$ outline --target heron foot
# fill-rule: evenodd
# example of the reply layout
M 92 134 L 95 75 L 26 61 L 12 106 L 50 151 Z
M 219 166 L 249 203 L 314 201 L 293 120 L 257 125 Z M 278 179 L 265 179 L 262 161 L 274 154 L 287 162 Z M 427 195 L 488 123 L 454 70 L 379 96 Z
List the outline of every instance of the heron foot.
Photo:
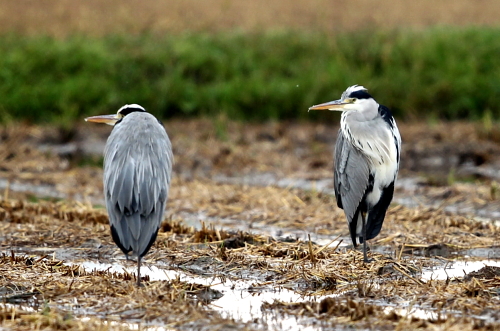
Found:
M 370 263 L 374 261 L 374 259 L 371 259 L 366 257 L 363 259 L 363 263 Z

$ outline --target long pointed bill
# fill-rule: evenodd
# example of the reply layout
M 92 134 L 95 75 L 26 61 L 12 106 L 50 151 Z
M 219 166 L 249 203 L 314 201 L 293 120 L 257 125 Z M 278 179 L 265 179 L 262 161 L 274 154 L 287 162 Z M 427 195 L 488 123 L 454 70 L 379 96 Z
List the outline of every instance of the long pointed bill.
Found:
M 92 122 L 100 123 L 104 123 L 112 126 L 116 124 L 116 123 L 120 118 L 116 115 L 118 114 L 113 114 L 111 115 L 102 115 L 85 118 L 85 121 Z
M 342 100 L 336 100 L 334 101 L 333 101 L 316 105 L 313 106 L 308 109 L 308 111 L 313 110 L 335 110 L 342 111 L 346 104 L 348 103 L 343 103 Z

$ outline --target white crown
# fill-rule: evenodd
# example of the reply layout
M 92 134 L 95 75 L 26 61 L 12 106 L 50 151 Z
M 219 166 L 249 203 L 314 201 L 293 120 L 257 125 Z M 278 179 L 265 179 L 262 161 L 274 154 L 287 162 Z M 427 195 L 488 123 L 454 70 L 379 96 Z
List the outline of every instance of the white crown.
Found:
M 344 91 L 341 97 L 341 100 L 343 100 L 347 98 L 350 94 L 355 92 L 365 90 L 363 91 L 368 91 L 365 87 L 358 85 L 355 85 L 348 87 L 345 92 Z
M 119 112 L 123 110 L 123 109 L 130 108 L 136 108 L 140 109 L 144 111 L 147 111 L 143 107 L 137 104 L 127 104 L 123 106 L 117 111 Z

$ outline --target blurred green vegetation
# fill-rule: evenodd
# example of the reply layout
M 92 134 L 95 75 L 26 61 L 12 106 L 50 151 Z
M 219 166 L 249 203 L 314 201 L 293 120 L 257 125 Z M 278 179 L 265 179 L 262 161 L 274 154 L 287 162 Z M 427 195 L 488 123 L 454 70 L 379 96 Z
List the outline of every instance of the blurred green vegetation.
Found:
M 370 31 L 343 33 L 334 36 L 318 33 L 281 32 L 253 34 L 235 33 L 169 35 L 113 36 L 98 38 L 75 36 L 62 40 L 46 37 L 0 36 L 0 121 L 24 119 L 33 122 L 55 122 L 68 125 L 84 116 L 114 112 L 125 103 L 139 103 L 161 118 L 176 116 L 212 116 L 219 118 L 254 120 L 300 118 L 315 119 L 328 117 L 326 112 L 306 112 L 309 106 L 338 98 L 348 85 L 358 84 L 366 86 L 379 102 L 390 107 L 397 116 L 405 118 L 482 119 L 485 115 L 496 120 L 500 115 L 500 28 L 446 28 L 442 27 L 422 30 L 405 30 L 384 32 Z

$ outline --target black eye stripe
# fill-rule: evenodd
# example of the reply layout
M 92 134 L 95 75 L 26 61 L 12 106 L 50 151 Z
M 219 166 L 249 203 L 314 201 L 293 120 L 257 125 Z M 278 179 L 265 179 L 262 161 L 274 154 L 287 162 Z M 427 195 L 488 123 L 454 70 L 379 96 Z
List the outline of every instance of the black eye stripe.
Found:
M 128 107 L 120 109 L 119 114 L 123 116 L 125 116 L 133 112 L 145 112 L 145 109 L 137 107 L 131 106 L 129 107 Z
M 349 98 L 364 99 L 369 99 L 373 97 L 366 91 L 364 90 L 360 90 L 358 91 L 352 92 L 349 96 Z

